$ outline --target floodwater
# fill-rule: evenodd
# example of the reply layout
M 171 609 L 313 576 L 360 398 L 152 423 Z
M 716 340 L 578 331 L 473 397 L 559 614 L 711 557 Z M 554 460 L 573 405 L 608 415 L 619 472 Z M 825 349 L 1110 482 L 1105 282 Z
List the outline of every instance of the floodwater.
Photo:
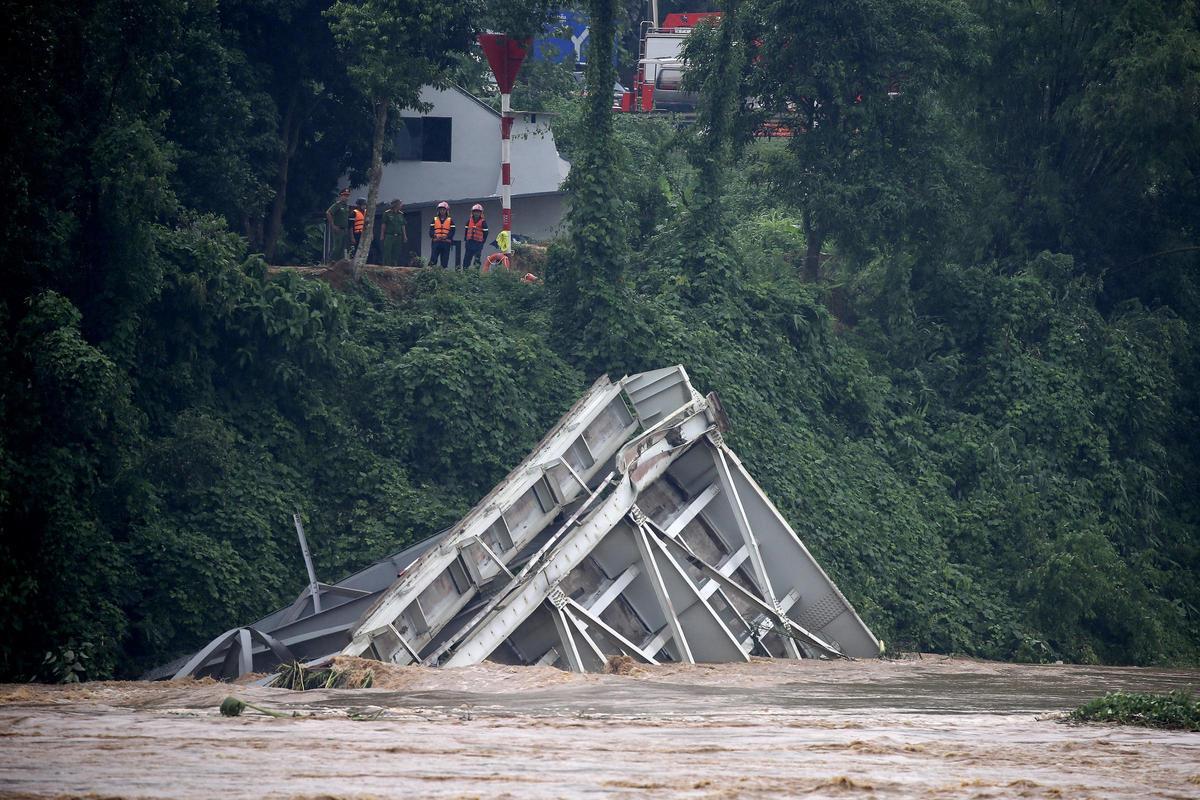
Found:
M 793 662 L 757 660 L 747 664 L 640 668 L 628 675 L 574 675 L 547 668 L 486 665 L 454 670 L 386 668 L 374 689 L 300 692 L 200 682 L 88 684 L 74 687 L 0 686 L 0 798 L 322 798 L 498 797 L 527 798 L 591 797 L 1076 798 L 1200 798 L 1200 734 L 1134 728 L 1063 724 L 1061 713 L 1107 691 L 1200 690 L 1200 670 L 1011 665 L 929 656 L 894 661 Z M 222 718 L 216 708 L 227 694 L 302 717 L 277 719 L 249 712 L 239 718 Z

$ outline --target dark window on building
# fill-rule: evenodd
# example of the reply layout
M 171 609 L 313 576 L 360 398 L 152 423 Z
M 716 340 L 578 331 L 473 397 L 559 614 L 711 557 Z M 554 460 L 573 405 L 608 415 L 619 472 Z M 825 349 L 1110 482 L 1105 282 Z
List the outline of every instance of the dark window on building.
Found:
M 451 161 L 451 118 L 437 117 L 403 117 L 403 124 L 394 141 L 393 146 L 396 160 L 447 162 Z

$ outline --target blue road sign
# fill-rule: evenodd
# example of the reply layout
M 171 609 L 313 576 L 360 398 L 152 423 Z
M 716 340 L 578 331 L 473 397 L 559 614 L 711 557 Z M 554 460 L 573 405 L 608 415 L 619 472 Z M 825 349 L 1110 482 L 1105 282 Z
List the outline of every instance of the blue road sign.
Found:
M 586 61 L 587 42 L 589 37 L 589 19 L 586 14 L 573 10 L 564 9 L 559 11 L 557 18 L 549 23 L 540 37 L 534 38 L 532 59 L 557 63 L 573 63 Z

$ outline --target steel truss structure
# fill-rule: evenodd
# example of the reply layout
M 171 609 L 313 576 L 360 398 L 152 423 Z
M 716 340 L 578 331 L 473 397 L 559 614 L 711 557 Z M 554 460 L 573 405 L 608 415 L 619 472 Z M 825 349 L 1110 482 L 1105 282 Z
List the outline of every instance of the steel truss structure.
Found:
M 296 660 L 317 663 L 340 653 L 400 664 L 462 666 L 489 660 L 503 663 L 556 665 L 574 671 L 600 671 L 611 655 L 626 655 L 646 664 L 744 661 L 755 655 L 788 658 L 878 656 L 881 645 L 723 440 L 728 423 L 716 395 L 695 392 L 682 365 L 624 377 L 619 383 L 602 376 L 523 461 L 455 526 L 334 585 L 315 583 L 291 605 L 247 627 L 227 631 L 196 654 L 148 673 L 146 678 L 210 675 L 227 678 Z

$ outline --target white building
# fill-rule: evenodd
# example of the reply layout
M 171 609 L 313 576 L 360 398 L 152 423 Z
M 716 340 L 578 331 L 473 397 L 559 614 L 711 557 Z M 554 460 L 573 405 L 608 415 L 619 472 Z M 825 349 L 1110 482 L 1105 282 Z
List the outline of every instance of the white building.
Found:
M 500 186 L 500 114 L 457 85 L 443 90 L 426 86 L 420 100 L 431 108 L 421 116 L 410 111 L 400 113 L 405 124 L 393 143 L 394 160 L 384 165 L 378 200 L 383 205 L 397 198 L 404 202 L 410 247 L 424 258 L 430 257 L 429 229 L 438 201 L 449 201 L 456 228 L 456 240 L 461 241 L 472 204 L 483 204 L 492 240 L 501 229 Z M 510 157 L 512 182 L 513 234 L 534 241 L 545 241 L 558 234 L 564 213 L 564 197 L 561 187 L 570 165 L 559 156 L 546 113 L 514 112 Z M 366 186 L 351 188 L 352 199 L 367 196 Z

